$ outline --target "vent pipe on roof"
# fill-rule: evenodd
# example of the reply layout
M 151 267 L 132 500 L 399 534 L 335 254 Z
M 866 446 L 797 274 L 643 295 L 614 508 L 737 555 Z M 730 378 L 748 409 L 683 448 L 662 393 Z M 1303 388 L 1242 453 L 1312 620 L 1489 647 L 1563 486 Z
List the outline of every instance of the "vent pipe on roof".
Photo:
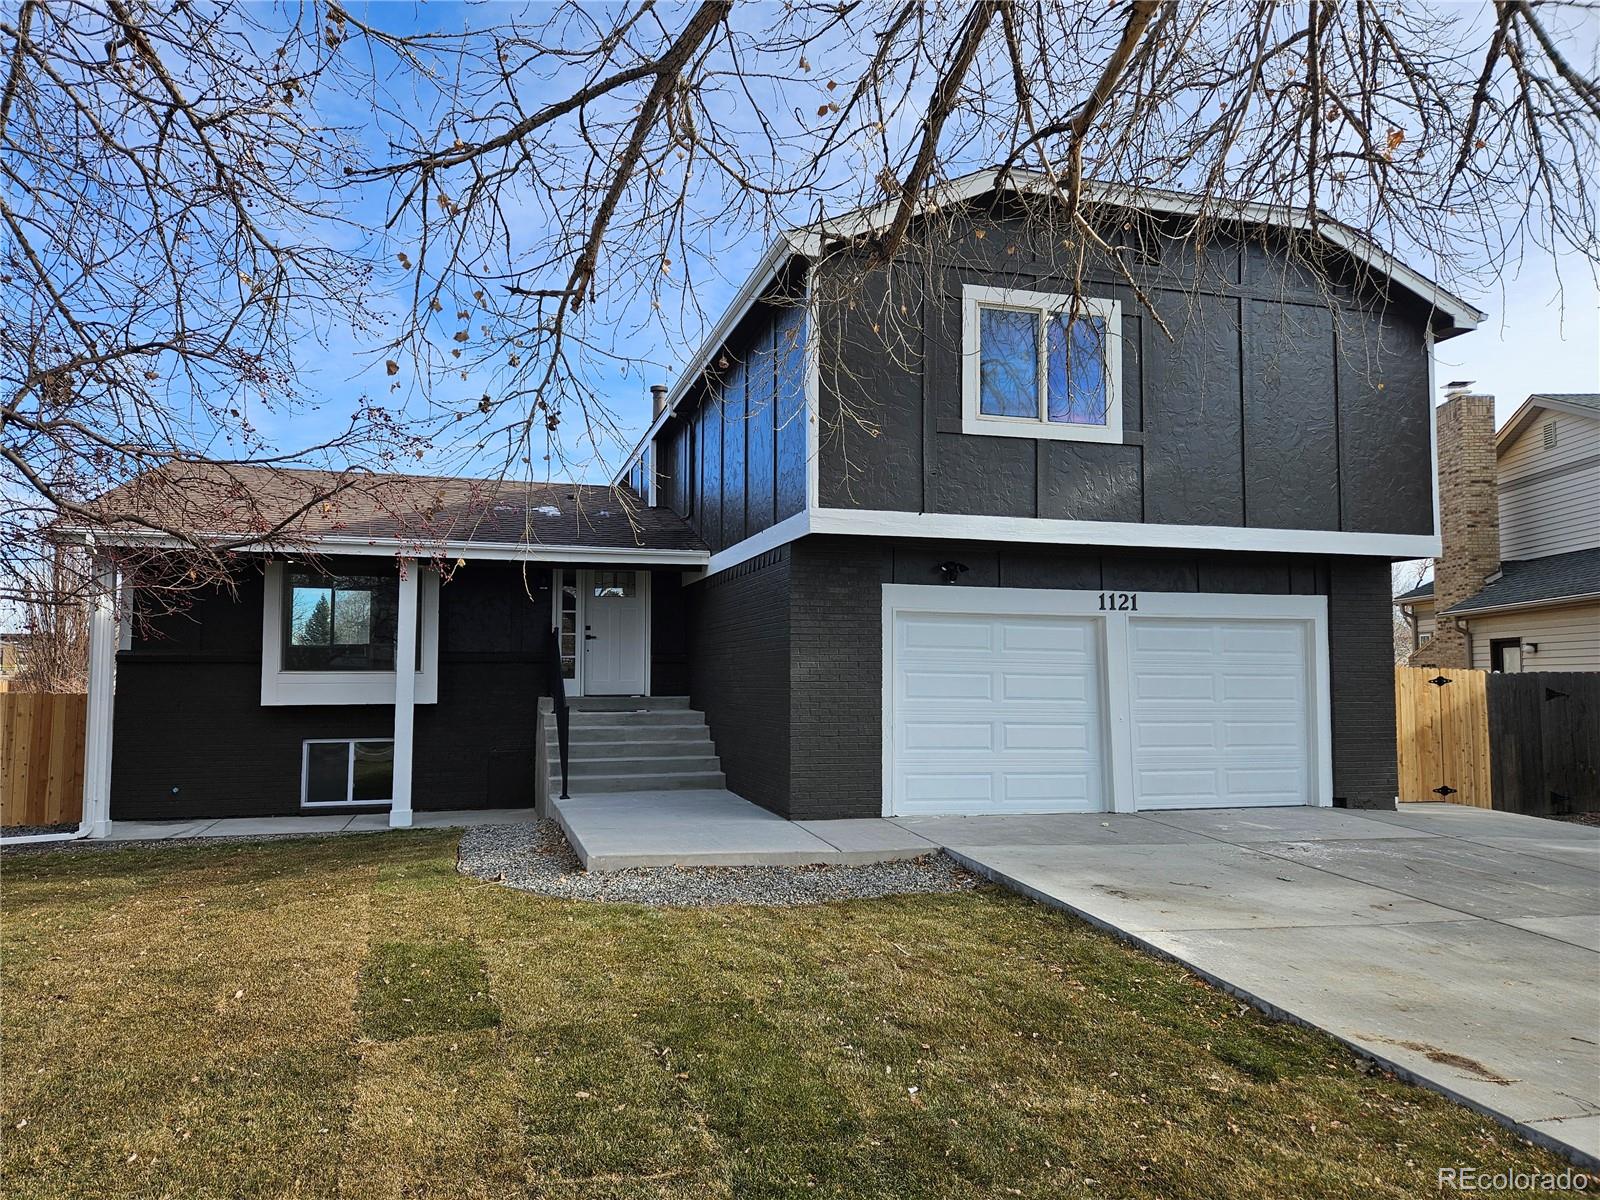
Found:
M 664 384 L 651 385 L 653 417 L 659 417 L 665 408 L 669 388 Z

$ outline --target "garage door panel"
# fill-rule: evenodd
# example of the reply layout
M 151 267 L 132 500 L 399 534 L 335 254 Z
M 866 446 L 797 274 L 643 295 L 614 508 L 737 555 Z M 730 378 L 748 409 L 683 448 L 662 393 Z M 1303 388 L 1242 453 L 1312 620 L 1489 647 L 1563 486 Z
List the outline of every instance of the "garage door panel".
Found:
M 991 722 L 961 721 L 919 721 L 906 726 L 904 742 L 906 748 L 915 751 L 991 751 L 994 747 L 995 726 Z
M 904 679 L 904 699 L 913 703 L 924 701 L 934 702 L 988 700 L 992 698 L 994 691 L 994 677 L 992 671 L 952 670 L 906 672 Z
M 1141 618 L 1130 622 L 1130 671 L 1136 808 L 1159 808 L 1302 804 L 1310 801 L 1308 696 L 1311 684 L 1304 624 L 1294 621 L 1167 618 Z M 1174 655 L 1181 655 L 1181 670 L 1174 669 Z
M 1100 810 L 1103 806 L 1103 763 L 1098 625 L 1089 618 L 971 614 L 896 614 L 894 636 L 892 805 L 895 812 L 1034 812 Z

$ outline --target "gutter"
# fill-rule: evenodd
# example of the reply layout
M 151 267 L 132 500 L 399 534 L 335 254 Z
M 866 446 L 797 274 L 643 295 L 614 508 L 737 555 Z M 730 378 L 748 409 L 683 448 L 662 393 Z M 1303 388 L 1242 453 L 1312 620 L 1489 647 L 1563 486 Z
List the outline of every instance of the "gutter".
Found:
M 0 836 L 0 849 L 16 846 L 45 843 L 80 840 L 89 836 L 89 825 L 85 822 L 80 822 L 78 829 L 74 832 L 13 836 Z
M 1554 607 L 1591 601 L 1600 601 L 1600 592 L 1588 592 L 1542 600 L 1519 602 L 1468 609 L 1451 609 L 1439 614 L 1452 616 L 1460 620 L 1470 620 L 1478 616 L 1506 612 Z

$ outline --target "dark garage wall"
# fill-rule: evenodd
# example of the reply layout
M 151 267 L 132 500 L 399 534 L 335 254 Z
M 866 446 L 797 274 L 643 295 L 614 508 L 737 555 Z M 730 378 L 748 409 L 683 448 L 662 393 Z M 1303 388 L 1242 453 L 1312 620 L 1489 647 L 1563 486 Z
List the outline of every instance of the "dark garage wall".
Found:
M 794 544 L 790 577 L 791 662 L 790 787 L 787 802 L 760 801 L 791 817 L 881 816 L 882 583 L 936 583 L 935 564 L 953 558 L 970 566 L 960 585 L 1327 595 L 1330 599 L 1335 801 L 1357 807 L 1391 807 L 1396 788 L 1387 560 L 1256 554 L 1143 552 L 1081 547 L 1058 549 L 975 543 L 947 543 L 811 537 Z

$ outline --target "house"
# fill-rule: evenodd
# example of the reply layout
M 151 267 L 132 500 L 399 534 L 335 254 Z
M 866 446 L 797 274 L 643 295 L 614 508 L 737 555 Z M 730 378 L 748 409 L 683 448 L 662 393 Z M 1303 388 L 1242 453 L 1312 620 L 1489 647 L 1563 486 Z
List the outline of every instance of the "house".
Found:
M 197 597 L 186 614 L 131 631 L 118 652 L 109 602 L 98 613 L 91 709 L 91 795 L 116 818 L 289 813 L 377 805 L 403 826 L 414 809 L 527 803 L 543 749 L 534 742 L 538 702 L 557 685 L 579 700 L 569 757 L 572 792 L 721 785 L 788 818 L 1085 811 L 1252 805 L 1392 806 L 1395 797 L 1389 583 L 1391 562 L 1437 554 L 1429 351 L 1435 341 L 1472 329 L 1483 315 L 1340 226 L 1243 206 L 1234 225 L 1196 236 L 1185 196 L 1100 188 L 1086 211 L 1097 232 L 1085 250 L 1028 177 L 982 172 L 940 190 L 920 212 L 907 246 L 886 265 L 874 250 L 890 206 L 779 237 L 669 391 L 611 488 L 398 478 L 310 509 L 296 534 L 318 558 L 265 546 L 240 556 L 236 590 Z M 319 481 L 283 474 L 211 482 L 254 499 L 280 486 L 286 512 Z M 147 534 L 101 530 L 98 546 L 135 545 Z
M 1453 393 L 1439 413 L 1439 460 L 1443 547 L 1431 580 L 1395 598 L 1415 629 L 1417 649 L 1407 661 L 1416 666 L 1467 667 L 1497 671 L 1600 671 L 1600 394 L 1537 394 L 1530 396 L 1496 434 L 1493 397 Z

